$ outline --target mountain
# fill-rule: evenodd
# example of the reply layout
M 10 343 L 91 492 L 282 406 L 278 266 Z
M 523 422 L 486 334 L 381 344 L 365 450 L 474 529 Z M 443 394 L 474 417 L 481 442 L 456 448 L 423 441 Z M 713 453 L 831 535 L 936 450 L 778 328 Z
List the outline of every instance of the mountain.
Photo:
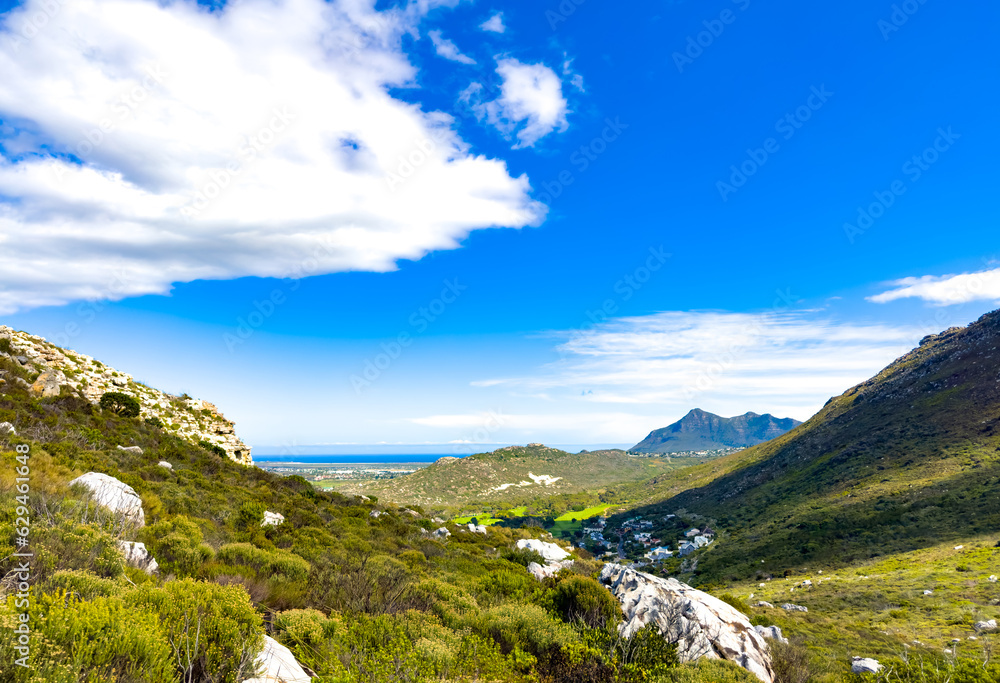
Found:
M 684 477 L 668 475 L 650 484 L 644 514 L 654 515 L 682 509 L 714 519 L 728 537 L 702 559 L 700 569 L 708 577 L 737 577 L 809 565 L 816 562 L 838 564 L 989 534 L 996 535 L 1000 522 L 1000 312 L 993 312 L 964 328 L 955 328 L 924 338 L 918 346 L 867 381 L 830 400 L 815 416 L 793 431 L 761 445 L 683 471 Z
M 15 362 L 34 377 L 29 390 L 35 397 L 50 398 L 65 394 L 83 398 L 96 406 L 106 392 L 124 393 L 136 399 L 140 405 L 140 416 L 145 419 L 159 420 L 167 431 L 193 443 L 206 442 L 223 450 L 230 459 L 245 465 L 252 465 L 251 449 L 236 435 L 234 423 L 226 418 L 213 404 L 186 396 L 173 396 L 135 381 L 132 376 L 102 363 L 89 356 L 59 347 L 42 338 L 0 325 L 0 355 Z
M 595 490 L 616 484 L 641 481 L 668 470 L 669 465 L 646 459 L 629 457 L 624 451 L 616 450 L 585 452 L 574 454 L 536 444 L 525 446 L 513 446 L 460 458 L 442 458 L 430 466 L 406 476 L 358 484 L 349 491 L 378 496 L 396 503 L 427 506 L 458 505 L 471 501 L 484 502 L 500 501 L 521 504 L 541 497 Z
M 671 453 L 732 448 L 743 448 L 762 443 L 782 435 L 802 423 L 791 418 L 776 418 L 769 414 L 759 415 L 752 412 L 727 419 L 700 409 L 694 409 L 678 421 L 664 428 L 652 431 L 647 437 L 630 450 L 641 453 Z

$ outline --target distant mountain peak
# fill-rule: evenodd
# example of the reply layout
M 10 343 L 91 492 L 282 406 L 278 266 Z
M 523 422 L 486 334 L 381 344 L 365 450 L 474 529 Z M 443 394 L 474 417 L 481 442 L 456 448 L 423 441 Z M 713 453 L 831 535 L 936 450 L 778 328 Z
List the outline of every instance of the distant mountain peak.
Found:
M 642 453 L 667 453 L 747 447 L 767 441 L 785 433 L 801 423 L 791 418 L 777 418 L 769 414 L 760 415 L 750 411 L 742 415 L 726 418 L 695 407 L 679 420 L 664 428 L 652 431 L 646 438 L 630 450 Z

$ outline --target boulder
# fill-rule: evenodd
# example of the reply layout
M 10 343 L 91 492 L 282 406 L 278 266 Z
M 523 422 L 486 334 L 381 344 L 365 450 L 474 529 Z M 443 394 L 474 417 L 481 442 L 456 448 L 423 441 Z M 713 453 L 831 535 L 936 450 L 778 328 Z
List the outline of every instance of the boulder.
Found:
M 444 539 L 450 537 L 451 535 L 450 531 L 445 527 L 441 527 L 432 533 L 434 538 L 439 539 Z
M 678 645 L 678 656 L 682 662 L 694 661 L 702 657 L 729 660 L 753 673 L 765 683 L 774 683 L 774 674 L 766 641 L 754 628 L 746 616 L 727 603 L 672 578 L 663 579 L 616 564 L 607 564 L 602 571 L 601 580 L 619 601 L 625 617 L 619 629 L 623 636 L 629 637 L 649 623 L 655 623 L 665 639 Z
M 383 513 L 381 511 L 377 510 L 371 510 L 369 514 L 370 518 L 376 518 L 380 517 Z
M 752 605 L 753 607 L 772 608 L 774 607 L 774 605 L 766 601 L 758 601 Z
M 927 596 L 928 595 L 932 595 L 933 593 L 933 591 L 929 590 L 924 590 L 923 593 L 923 595 Z
M 789 643 L 788 639 L 784 637 L 780 628 L 776 626 L 765 627 L 765 626 L 758 625 L 754 627 L 756 632 L 766 639 L 772 639 L 785 644 Z
M 135 446 L 129 446 L 127 447 L 119 445 L 117 447 L 118 450 L 132 454 L 138 455 L 142 455 L 143 451 L 141 447 Z
M 549 562 L 558 562 L 567 558 L 571 554 L 556 544 L 533 539 L 520 539 L 515 546 L 519 549 L 526 549 L 536 552 Z
M 29 390 L 31 394 L 37 397 L 57 397 L 60 393 L 61 386 L 67 383 L 67 379 L 61 370 L 53 368 L 43 371 L 32 385 Z
M 282 524 L 285 520 L 284 516 L 279 513 L 269 512 L 271 511 L 265 511 L 263 520 L 260 526 L 276 526 Z
M 548 577 L 554 576 L 563 569 L 571 567 L 574 563 L 573 559 L 560 562 L 552 563 L 547 563 L 544 567 L 535 562 L 530 562 L 527 568 L 534 578 L 540 581 Z
M 997 583 L 998 579 L 999 578 L 995 575 L 991 575 L 988 577 L 988 581 L 992 583 Z M 0 425 L 0 429 L 2 429 L 2 425 Z M 5 423 L 8 424 L 10 423 Z
M 119 480 L 106 474 L 94 472 L 89 472 L 69 482 L 70 485 L 80 484 L 90 490 L 96 503 L 114 512 L 122 515 L 138 526 L 144 526 L 144 515 L 141 499 L 132 488 Z
M 290 650 L 270 637 L 266 635 L 264 647 L 255 660 L 259 676 L 249 679 L 245 679 L 242 683 L 309 683 L 311 677 L 296 660 Z
M 17 436 L 16 430 L 13 424 L 9 422 L 2 422 L 0 425 L 0 436 Z
M 138 568 L 144 571 L 148 574 L 152 574 L 158 571 L 158 564 L 142 542 L 134 542 L 118 541 L 118 545 L 125 556 L 126 563 L 130 566 Z
M 467 526 L 470 532 L 485 534 L 487 533 L 487 528 L 483 525 L 475 525 L 470 522 Z
M 172 464 L 166 461 L 159 461 L 158 466 L 171 470 L 173 469 L 173 468 Z
M 994 619 L 986 621 L 981 621 L 974 623 L 973 628 L 978 632 L 993 632 L 998 630 L 997 621 Z
M 780 606 L 783 610 L 789 611 L 808 612 L 808 608 L 790 603 L 785 603 Z
M 852 673 L 856 674 L 877 673 L 884 667 L 876 659 L 868 658 L 854 657 L 852 661 Z

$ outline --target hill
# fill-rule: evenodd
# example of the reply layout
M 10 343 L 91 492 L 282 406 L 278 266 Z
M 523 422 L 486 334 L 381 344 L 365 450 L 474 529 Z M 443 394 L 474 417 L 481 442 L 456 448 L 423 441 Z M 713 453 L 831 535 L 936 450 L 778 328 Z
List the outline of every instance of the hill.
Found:
M 785 435 L 746 450 L 651 482 L 642 514 L 653 516 L 682 509 L 714 519 L 728 537 L 702 558 L 699 568 L 706 580 L 739 578 L 823 563 L 835 565 L 952 542 L 1000 530 L 1000 343 L 1000 312 L 992 312 L 968 326 L 925 337 L 918 346 L 871 379 L 830 400 L 812 419 Z
M 594 492 L 613 485 L 644 480 L 666 471 L 670 464 L 630 457 L 624 451 L 614 450 L 572 453 L 539 445 L 507 447 L 462 458 L 442 458 L 432 465 L 407 476 L 365 483 L 341 490 L 380 496 L 396 503 L 428 506 L 457 505 L 473 501 L 486 503 L 501 502 L 513 505 L 527 504 L 534 499 L 589 491 Z
M 664 453 L 673 453 L 731 448 L 743 448 L 762 443 L 782 435 L 802 423 L 791 418 L 776 418 L 770 414 L 760 415 L 751 412 L 730 418 L 726 418 L 698 409 L 694 409 L 678 421 L 664 428 L 652 431 L 646 438 L 634 446 L 630 451 L 649 454 Z
M 193 443 L 206 442 L 223 450 L 230 459 L 245 465 L 252 464 L 251 449 L 236 435 L 234 423 L 226 418 L 213 404 L 186 396 L 173 396 L 135 381 L 132 376 L 100 362 L 89 356 L 59 347 L 39 337 L 0 325 L 0 357 L 8 359 L 29 374 L 32 383 L 27 387 L 32 395 L 43 398 L 77 396 L 96 406 L 106 392 L 124 393 L 139 401 L 141 418 L 160 422 L 167 431 Z M 8 382 L 28 382 L 23 378 L 12 376 Z M 0 376 L 0 388 L 5 381 Z

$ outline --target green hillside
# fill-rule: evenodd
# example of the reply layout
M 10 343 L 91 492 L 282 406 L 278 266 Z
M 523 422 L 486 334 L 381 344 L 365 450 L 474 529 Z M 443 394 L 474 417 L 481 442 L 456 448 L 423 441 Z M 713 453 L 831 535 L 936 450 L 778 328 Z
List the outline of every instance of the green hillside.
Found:
M 636 511 L 651 516 L 683 509 L 714 519 L 728 537 L 702 559 L 699 569 L 705 579 L 733 579 L 803 567 L 816 563 L 841 564 L 1000 531 L 1000 351 L 1000 313 L 994 312 L 967 327 L 925 338 L 921 345 L 869 380 L 830 400 L 816 416 L 782 437 L 739 453 L 659 479 L 648 489 L 647 502 Z
M 594 493 L 619 484 L 642 481 L 671 470 L 679 465 L 660 459 L 634 458 L 619 450 L 584 452 L 575 454 L 539 445 L 531 445 L 524 447 L 509 447 L 461 458 L 444 458 L 430 466 L 412 474 L 390 480 L 367 482 L 345 490 L 384 497 L 400 504 L 412 504 L 430 507 L 458 506 L 472 502 L 487 504 L 502 503 L 509 506 L 528 505 L 537 499 L 584 492 Z

